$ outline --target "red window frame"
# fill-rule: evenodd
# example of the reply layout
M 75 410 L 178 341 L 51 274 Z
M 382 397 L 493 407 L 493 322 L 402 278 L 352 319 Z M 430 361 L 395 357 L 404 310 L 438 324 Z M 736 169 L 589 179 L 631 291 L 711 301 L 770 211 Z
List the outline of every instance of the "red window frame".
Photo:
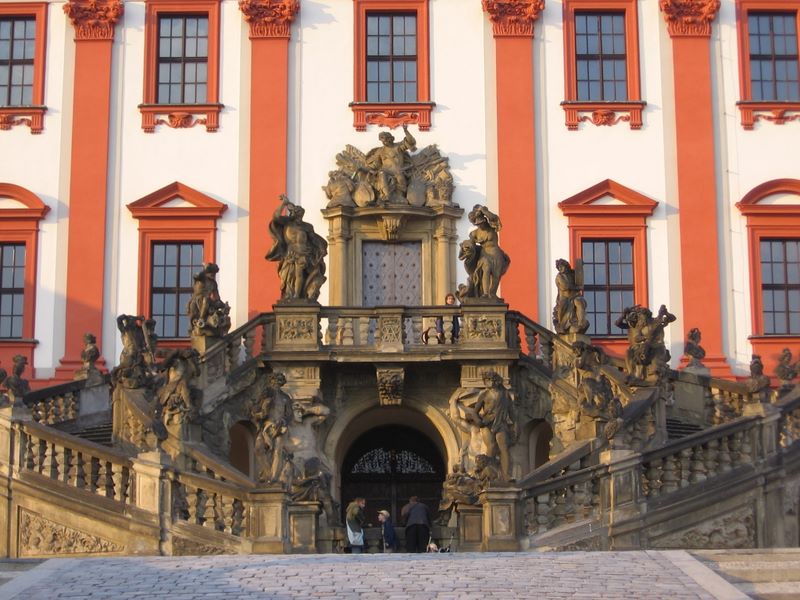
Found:
M 0 106 L 0 130 L 8 130 L 17 125 L 28 125 L 32 134 L 40 134 L 43 129 L 43 116 L 47 109 L 44 103 L 44 90 L 47 30 L 47 17 L 48 3 L 0 3 L 0 17 L 31 17 L 35 18 L 36 36 L 34 46 L 34 73 L 32 106 Z
M 24 244 L 26 249 L 26 260 L 25 264 L 22 337 L 17 339 L 0 339 L 0 362 L 9 373 L 13 356 L 19 354 L 26 356 L 32 372 L 34 367 L 33 355 L 35 346 L 39 343 L 34 339 L 35 325 L 36 293 L 38 251 L 39 223 L 51 209 L 39 197 L 30 191 L 17 185 L 6 183 L 0 183 L 0 203 L 7 198 L 21 203 L 23 207 L 0 208 L 0 241 L 5 242 Z
M 644 306 L 648 305 L 647 232 L 647 218 L 651 216 L 658 205 L 656 201 L 614 181 L 607 179 L 559 203 L 558 206 L 567 218 L 570 238 L 570 259 L 573 263 L 582 255 L 582 244 L 584 240 L 633 240 L 634 302 Z M 614 336 L 592 338 L 594 343 L 606 349 L 611 355 L 623 356 L 627 345 L 627 339 Z M 597 203 L 597 200 L 609 196 L 621 202 L 617 204 Z
M 578 130 L 580 122 L 590 122 L 597 126 L 610 126 L 622 122 L 628 122 L 631 129 L 637 130 L 642 127 L 642 112 L 646 103 L 641 100 L 637 0 L 564 0 L 563 15 L 565 78 L 565 100 L 561 103 L 566 113 L 566 125 L 569 130 Z M 576 13 L 582 12 L 601 13 L 623 13 L 625 26 L 627 101 L 578 101 L 576 63 L 575 24 Z
M 750 12 L 778 12 L 783 13 L 794 12 L 796 17 L 798 38 L 798 46 L 800 46 L 800 0 L 736 0 L 736 19 L 738 39 L 740 99 L 737 103 L 740 111 L 741 124 L 745 130 L 752 130 L 756 121 L 766 121 L 780 125 L 789 121 L 800 120 L 800 102 L 770 101 L 753 101 L 750 65 L 750 52 L 748 16 Z
M 754 353 L 762 357 L 767 372 L 771 373 L 783 348 L 796 345 L 800 337 L 795 335 L 765 335 L 763 322 L 761 262 L 760 242 L 764 239 L 800 239 L 800 179 L 778 179 L 763 183 L 751 190 L 736 205 L 746 220 L 748 242 L 750 277 L 751 319 L 752 333 L 749 338 Z M 797 204 L 761 204 L 761 201 L 770 196 L 783 193 L 797 195 Z
M 139 221 L 139 260 L 137 306 L 138 313 L 147 316 L 151 315 L 152 283 L 152 254 L 153 242 L 194 242 L 203 244 L 204 262 L 215 262 L 217 222 L 228 206 L 182 183 L 175 182 L 127 205 L 133 217 Z M 188 346 L 190 340 L 181 338 L 168 338 L 164 346 L 169 347 L 179 347 Z M 180 199 L 191 205 L 170 206 L 171 201 Z
M 216 132 L 219 126 L 219 114 L 223 106 L 219 101 L 220 10 L 220 0 L 146 0 L 145 17 L 145 53 L 143 102 L 139 107 L 142 117 L 142 128 L 147 133 L 153 133 L 157 125 L 165 125 L 176 129 L 189 128 L 203 124 L 208 132 Z M 208 14 L 208 64 L 207 101 L 201 104 L 157 104 L 158 42 L 159 17 L 169 15 L 195 15 Z
M 386 126 L 393 129 L 404 124 L 416 124 L 421 131 L 428 131 L 431 126 L 431 114 L 435 104 L 430 99 L 430 51 L 429 28 L 429 0 L 354 0 L 354 101 L 349 104 L 354 114 L 354 126 L 357 131 L 365 131 L 368 124 Z M 367 63 L 366 33 L 367 28 L 367 14 L 382 13 L 416 13 L 417 20 L 417 102 L 377 103 L 367 101 L 366 67 Z

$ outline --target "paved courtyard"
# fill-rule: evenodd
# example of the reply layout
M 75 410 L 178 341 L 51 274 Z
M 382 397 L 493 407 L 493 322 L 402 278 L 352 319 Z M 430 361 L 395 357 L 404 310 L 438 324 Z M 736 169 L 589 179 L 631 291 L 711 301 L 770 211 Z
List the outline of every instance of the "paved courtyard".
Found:
M 685 551 L 597 552 L 479 554 L 465 553 L 439 554 L 263 556 L 94 558 L 48 560 L 0 587 L 0 600 L 110 599 L 233 600 L 257 599 L 282 600 L 328 598 L 364 600 L 405 599 L 436 600 L 604 598 L 613 599 L 739 599 L 748 598 Z

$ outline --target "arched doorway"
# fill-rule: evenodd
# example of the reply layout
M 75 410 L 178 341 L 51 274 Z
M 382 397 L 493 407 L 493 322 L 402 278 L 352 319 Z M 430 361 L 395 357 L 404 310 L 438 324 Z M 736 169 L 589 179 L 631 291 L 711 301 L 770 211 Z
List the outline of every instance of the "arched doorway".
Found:
M 359 436 L 350 447 L 343 461 L 341 472 L 341 493 L 343 512 L 348 503 L 357 497 L 365 497 L 367 504 L 365 510 L 368 524 L 378 525 L 377 512 L 384 509 L 389 510 L 396 524 L 400 523 L 400 510 L 412 495 L 418 495 L 421 501 L 429 506 L 434 518 L 438 509 L 445 472 L 444 461 L 434 442 L 421 432 L 409 427 L 397 425 L 387 425 L 374 428 Z

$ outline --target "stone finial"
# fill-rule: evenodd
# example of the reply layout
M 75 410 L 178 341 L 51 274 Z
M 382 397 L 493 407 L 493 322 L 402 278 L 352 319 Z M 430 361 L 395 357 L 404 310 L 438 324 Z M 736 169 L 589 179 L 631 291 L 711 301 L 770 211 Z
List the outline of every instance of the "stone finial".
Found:
M 495 37 L 534 37 L 534 23 L 545 8 L 545 0 L 482 0 L 483 10 L 488 14 L 493 26 L 493 33 Z
M 663 13 L 668 26 L 668 30 L 671 37 L 710 36 L 711 32 L 711 23 L 715 18 L 720 8 L 720 0 L 659 0 L 659 6 Z
M 72 22 L 75 29 L 75 40 L 114 40 L 115 26 L 124 12 L 123 2 L 119 0 L 68 0 L 63 7 L 64 12 Z
M 793 385 L 793 380 L 797 377 L 800 366 L 797 362 L 792 363 L 792 353 L 788 348 L 784 348 L 779 357 L 774 373 L 781 383 L 780 392 L 784 393 L 792 389 Z
M 688 333 L 684 348 L 684 355 L 689 357 L 688 368 L 699 368 L 703 367 L 701 360 L 705 357 L 706 353 L 704 349 L 700 344 L 701 338 L 701 331 L 697 328 L 692 328 Z
M 31 391 L 28 380 L 23 378 L 22 376 L 28 363 L 27 357 L 19 354 L 12 357 L 13 364 L 12 373 L 5 381 L 5 385 L 8 390 L 11 404 L 15 406 L 22 406 L 22 401 L 24 396 Z
M 299 0 L 239 0 L 239 7 L 250 27 L 250 39 L 265 38 L 291 38 L 291 24 L 299 10 L 300 6 Z

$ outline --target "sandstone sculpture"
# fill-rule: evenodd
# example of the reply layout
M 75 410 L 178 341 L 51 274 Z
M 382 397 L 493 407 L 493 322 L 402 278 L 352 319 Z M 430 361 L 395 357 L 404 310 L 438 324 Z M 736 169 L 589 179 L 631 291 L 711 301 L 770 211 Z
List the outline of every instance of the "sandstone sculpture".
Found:
M 469 239 L 462 242 L 458 258 L 463 261 L 468 275 L 468 284 L 459 286 L 458 295 L 462 303 L 468 302 L 472 299 L 481 299 L 493 301 L 499 301 L 497 294 L 501 278 L 510 266 L 510 257 L 499 247 L 498 234 L 502 227 L 499 217 L 490 211 L 486 206 L 475 205 L 468 215 L 469 221 L 476 227 L 469 233 Z
M 216 278 L 219 268 L 215 263 L 206 263 L 201 271 L 194 275 L 193 294 L 187 306 L 187 310 L 190 321 L 190 336 L 202 336 L 223 337 L 231 327 L 230 312 L 230 307 L 227 302 L 223 302 L 220 297 Z
M 668 324 L 675 321 L 676 317 L 667 310 L 665 305 L 661 305 L 656 318 L 648 308 L 637 305 L 626 308 L 616 322 L 617 327 L 628 330 L 628 337 L 629 347 L 626 353 L 626 369 L 630 383 L 654 383 L 668 366 L 671 356 L 664 343 L 664 330 Z
M 571 333 L 584 334 L 588 329 L 590 324 L 585 315 L 586 311 L 586 301 L 582 294 L 582 266 L 580 262 L 576 264 L 575 270 L 566 259 L 558 259 L 555 264 L 558 272 L 555 281 L 558 294 L 553 313 L 553 323 L 555 331 L 560 334 L 567 334 Z

